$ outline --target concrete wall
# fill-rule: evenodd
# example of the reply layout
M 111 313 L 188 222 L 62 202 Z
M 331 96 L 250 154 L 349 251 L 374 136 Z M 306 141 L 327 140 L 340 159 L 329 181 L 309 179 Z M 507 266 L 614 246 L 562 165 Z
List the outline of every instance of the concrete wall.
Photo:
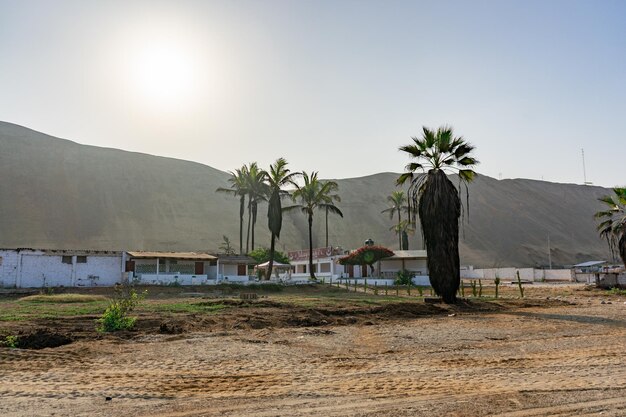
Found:
M 2 250 L 0 253 L 1 262 L 0 269 L 0 288 L 11 288 L 17 286 L 17 280 L 19 260 L 19 256 L 17 251 L 12 251 Z
M 119 252 L 113 253 L 93 253 L 77 252 L 73 253 L 69 251 L 63 253 L 32 250 L 5 250 L 0 252 L 2 263 L 0 267 L 0 287 L 32 288 L 62 286 L 70 287 L 75 286 L 110 286 L 121 281 L 123 272 L 123 254 Z M 77 256 L 86 256 L 86 263 L 77 262 Z M 65 256 L 68 262 L 62 262 Z
M 548 281 L 574 281 L 574 276 L 573 271 L 569 269 L 559 269 L 549 270 L 529 268 L 522 268 L 507 267 L 503 268 L 473 269 L 461 269 L 461 279 L 479 279 L 494 280 L 497 276 L 502 280 L 517 280 L 517 273 L 519 271 L 520 279 L 526 281 L 533 281 L 537 282 Z

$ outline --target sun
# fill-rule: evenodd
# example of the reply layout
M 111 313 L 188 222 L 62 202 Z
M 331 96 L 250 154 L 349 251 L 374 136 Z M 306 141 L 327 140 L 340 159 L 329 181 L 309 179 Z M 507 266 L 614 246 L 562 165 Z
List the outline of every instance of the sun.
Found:
M 161 41 L 145 45 L 138 49 L 132 58 L 132 82 L 137 92 L 146 100 L 156 105 L 172 105 L 188 99 L 193 94 L 195 74 L 195 67 L 192 56 L 184 46 L 169 42 Z

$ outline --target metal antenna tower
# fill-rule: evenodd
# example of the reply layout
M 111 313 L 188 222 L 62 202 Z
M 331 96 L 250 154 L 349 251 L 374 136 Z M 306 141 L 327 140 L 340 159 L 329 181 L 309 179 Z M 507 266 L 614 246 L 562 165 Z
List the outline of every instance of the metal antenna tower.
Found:
M 584 152 L 584 148 L 581 148 L 582 159 L 583 171 L 584 180 L 583 184 L 586 185 L 591 185 L 592 183 L 593 182 L 588 182 L 586 176 L 585 156 Z

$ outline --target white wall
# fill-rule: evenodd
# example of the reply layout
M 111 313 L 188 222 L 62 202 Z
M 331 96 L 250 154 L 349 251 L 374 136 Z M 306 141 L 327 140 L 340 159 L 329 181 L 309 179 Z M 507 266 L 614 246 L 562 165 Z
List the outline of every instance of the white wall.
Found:
M 16 287 L 17 285 L 18 268 L 19 262 L 19 256 L 17 252 L 8 250 L 0 250 L 0 256 L 2 259 L 0 267 L 0 288 L 4 287 L 7 288 Z
M 2 259 L 2 265 L 0 265 L 0 287 L 19 287 L 24 288 L 50 286 L 110 286 L 121 281 L 123 272 L 123 257 L 121 253 L 91 253 L 75 252 L 57 253 L 33 250 L 6 250 L 0 252 Z M 76 263 L 76 253 L 80 256 L 86 256 L 87 263 Z M 62 263 L 63 256 L 71 257 L 71 263 Z
M 76 263 L 74 267 L 75 269 L 75 286 L 112 286 L 120 282 L 122 270 L 123 269 L 121 256 L 99 256 L 87 255 L 87 263 Z
M 548 270 L 529 268 L 521 268 L 508 267 L 504 268 L 470 269 L 461 269 L 461 279 L 485 279 L 492 280 L 497 277 L 504 280 L 516 280 L 518 271 L 521 280 L 538 282 L 545 281 L 571 281 L 575 278 L 571 269 L 560 269 Z

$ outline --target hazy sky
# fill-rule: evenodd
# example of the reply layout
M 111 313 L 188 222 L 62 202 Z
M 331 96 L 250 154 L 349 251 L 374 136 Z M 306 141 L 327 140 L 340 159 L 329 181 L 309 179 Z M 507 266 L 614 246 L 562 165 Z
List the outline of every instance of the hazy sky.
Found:
M 528 178 L 580 183 L 583 179 L 581 148 L 585 148 L 587 180 L 607 187 L 626 183 L 626 1 L 528 1 L 219 1 L 48 1 L 0 0 L 0 119 L 78 142 L 197 161 L 227 171 L 256 160 L 264 167 L 281 155 L 287 158 L 294 170 L 318 170 L 323 178 L 355 177 L 386 171 L 400 172 L 409 160 L 397 149 L 422 129 L 447 123 L 477 147 L 478 171 L 497 178 Z

